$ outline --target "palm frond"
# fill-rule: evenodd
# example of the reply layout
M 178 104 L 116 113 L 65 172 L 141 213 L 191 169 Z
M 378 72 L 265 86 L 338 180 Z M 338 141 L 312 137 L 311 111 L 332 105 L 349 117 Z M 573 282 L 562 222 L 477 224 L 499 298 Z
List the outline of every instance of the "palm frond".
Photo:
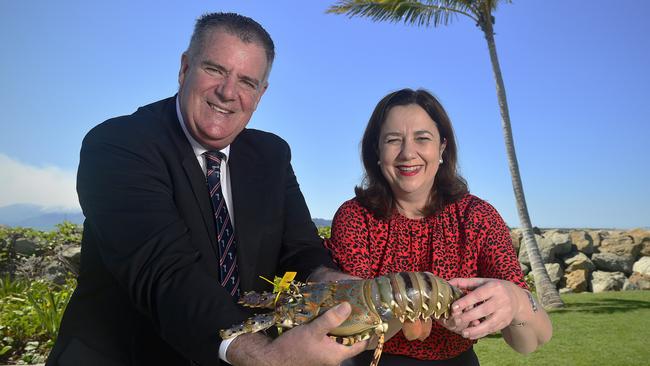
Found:
M 478 0 L 427 0 L 423 1 L 407 0 L 343 0 L 338 2 L 327 10 L 326 13 L 344 14 L 350 17 L 358 16 L 363 17 L 367 17 L 375 21 L 383 21 L 398 22 L 402 21 L 406 24 L 421 26 L 430 26 L 447 25 L 459 15 L 467 16 L 475 21 L 478 19 L 476 15 L 478 8 Z

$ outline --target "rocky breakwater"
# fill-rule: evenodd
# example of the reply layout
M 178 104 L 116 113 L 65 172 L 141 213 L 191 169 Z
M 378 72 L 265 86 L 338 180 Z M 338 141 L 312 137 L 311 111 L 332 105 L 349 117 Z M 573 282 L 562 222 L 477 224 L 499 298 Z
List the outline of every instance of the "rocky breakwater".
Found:
M 65 232 L 43 232 L 22 228 L 14 229 L 0 226 L 0 278 L 21 279 L 30 281 L 42 280 L 60 285 L 64 284 L 66 280 L 76 275 L 79 270 L 80 255 L 81 227 L 70 226 L 64 228 Z
M 574 292 L 595 292 L 629 290 L 650 290 L 650 229 L 618 230 L 545 229 L 535 228 L 535 235 L 547 272 L 561 293 Z M 514 246 L 518 250 L 519 262 L 526 275 L 530 270 L 530 263 L 523 238 L 523 229 L 512 229 L 511 234 Z
M 547 270 L 551 279 L 558 287 L 561 293 L 590 291 L 594 292 L 628 290 L 650 290 L 650 229 L 618 230 L 546 229 L 536 229 L 535 235 Z M 81 227 L 70 227 L 55 235 L 0 227 L 5 233 L 0 238 L 0 276 L 23 277 L 31 280 L 42 279 L 59 284 L 65 283 L 66 279 L 77 274 L 79 270 Z M 512 229 L 511 234 L 515 247 L 518 251 L 520 264 L 526 275 L 530 270 L 530 262 L 523 242 L 521 229 Z

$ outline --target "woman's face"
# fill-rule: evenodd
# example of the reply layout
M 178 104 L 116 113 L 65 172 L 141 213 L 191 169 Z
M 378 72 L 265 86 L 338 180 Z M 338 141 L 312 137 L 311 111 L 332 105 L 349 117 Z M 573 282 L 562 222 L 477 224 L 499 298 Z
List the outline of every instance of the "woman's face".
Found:
M 439 165 L 439 160 L 447 143 L 441 143 L 440 135 L 436 125 L 423 108 L 416 104 L 392 107 L 389 111 L 380 132 L 379 143 L 379 157 L 381 172 L 388 182 L 395 197 L 398 201 L 404 201 L 415 202 L 424 206 L 427 202 Z

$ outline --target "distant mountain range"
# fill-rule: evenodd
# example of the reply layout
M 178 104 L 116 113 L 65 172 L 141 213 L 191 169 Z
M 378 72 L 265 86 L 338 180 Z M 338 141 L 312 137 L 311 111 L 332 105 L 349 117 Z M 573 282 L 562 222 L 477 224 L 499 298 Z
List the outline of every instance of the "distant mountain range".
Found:
M 57 224 L 67 221 L 77 224 L 82 224 L 84 220 L 83 214 L 79 211 L 57 211 L 47 210 L 40 206 L 31 204 L 15 204 L 1 207 L 0 208 L 0 224 L 14 227 L 16 226 L 27 227 L 39 230 L 47 231 L 55 229 Z
M 82 224 L 85 218 L 80 211 L 56 211 L 46 210 L 38 205 L 28 204 L 15 204 L 1 207 L 0 208 L 0 225 L 15 227 L 18 226 L 31 228 L 44 231 L 54 230 L 57 224 L 67 221 L 77 224 Z M 319 218 L 314 218 L 313 220 L 317 227 L 327 226 L 331 226 L 331 220 Z
M 312 218 L 313 221 L 317 227 L 330 226 L 331 226 L 332 220 L 319 218 Z

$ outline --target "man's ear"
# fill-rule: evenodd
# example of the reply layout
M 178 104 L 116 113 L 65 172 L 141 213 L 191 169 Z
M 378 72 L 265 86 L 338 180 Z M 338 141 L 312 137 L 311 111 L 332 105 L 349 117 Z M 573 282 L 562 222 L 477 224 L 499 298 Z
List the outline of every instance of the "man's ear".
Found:
M 189 63 L 190 61 L 187 52 L 184 52 L 181 57 L 181 62 L 179 71 L 178 78 L 179 85 L 183 85 L 183 83 L 189 69 Z
M 265 81 L 262 87 L 255 103 L 254 109 L 256 109 L 262 97 L 268 88 L 269 84 L 268 85 L 268 81 Z

